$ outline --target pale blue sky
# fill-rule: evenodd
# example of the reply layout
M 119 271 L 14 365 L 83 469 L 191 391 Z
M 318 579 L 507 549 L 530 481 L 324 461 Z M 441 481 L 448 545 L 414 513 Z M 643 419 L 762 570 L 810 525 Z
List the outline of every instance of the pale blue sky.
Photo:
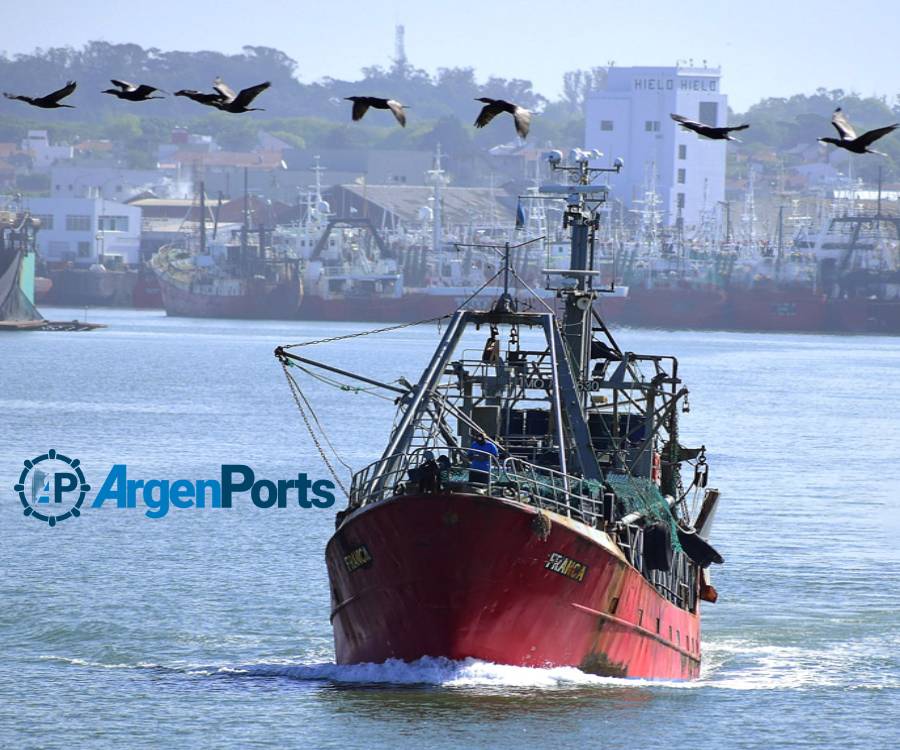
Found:
M 813 92 L 819 86 L 892 96 L 900 92 L 900 2 L 831 0 L 748 0 L 744 2 L 649 1 L 572 3 L 525 0 L 458 0 L 449 3 L 424 0 L 293 0 L 261 0 L 238 2 L 199 0 L 115 2 L 108 0 L 36 0 L 4 3 L 0 50 L 10 53 L 70 44 L 78 46 L 91 39 L 119 42 L 129 41 L 165 49 L 238 51 L 244 44 L 274 46 L 298 60 L 301 80 L 308 82 L 327 75 L 353 79 L 364 64 L 390 64 L 395 23 L 406 25 L 406 46 L 409 62 L 433 72 L 438 67 L 473 66 L 481 79 L 490 74 L 531 79 L 540 93 L 557 96 L 564 71 L 614 61 L 620 65 L 669 65 L 680 59 L 706 60 L 723 68 L 723 90 L 738 111 L 763 97 Z M 570 18 L 563 15 L 570 6 L 583 9 Z M 845 16 L 869 17 L 853 23 Z

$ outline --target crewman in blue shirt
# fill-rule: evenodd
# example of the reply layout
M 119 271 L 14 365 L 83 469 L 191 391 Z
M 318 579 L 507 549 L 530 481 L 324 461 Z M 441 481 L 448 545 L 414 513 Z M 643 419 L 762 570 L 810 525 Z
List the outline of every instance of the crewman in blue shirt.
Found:
M 470 460 L 469 483 L 487 484 L 490 477 L 490 456 L 499 457 L 499 452 L 498 447 L 485 436 L 484 433 L 478 433 L 475 437 L 468 452 L 468 456 Z

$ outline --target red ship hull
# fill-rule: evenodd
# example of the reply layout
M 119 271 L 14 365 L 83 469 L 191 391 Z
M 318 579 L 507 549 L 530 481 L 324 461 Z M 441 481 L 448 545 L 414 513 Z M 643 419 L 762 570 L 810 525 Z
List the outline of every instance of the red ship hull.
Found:
M 381 662 L 392 658 L 410 661 L 426 656 L 460 659 L 472 658 L 503 664 L 533 667 L 570 666 L 605 676 L 658 679 L 693 679 L 700 674 L 700 615 L 680 609 L 658 593 L 625 559 L 606 534 L 544 510 L 551 521 L 549 535 L 543 533 L 534 508 L 517 502 L 474 494 L 402 495 L 365 507 L 347 518 L 328 544 L 326 555 L 332 590 L 332 619 L 337 663 Z
M 300 303 L 302 292 L 297 282 L 285 282 L 275 285 L 259 284 L 250 288 L 247 293 L 238 295 L 212 294 L 195 293 L 158 275 L 162 299 L 167 316 L 222 318 L 279 319 L 290 318 Z
M 399 323 L 414 322 L 451 315 L 466 300 L 466 296 L 437 295 L 413 292 L 400 297 L 352 298 L 325 299 L 310 295 L 305 296 L 295 316 L 299 320 L 376 322 Z M 618 322 L 622 316 L 622 310 L 626 303 L 627 297 L 605 296 L 601 295 L 595 304 L 604 317 Z M 550 298 L 544 302 L 553 308 L 557 300 Z
M 900 302 L 881 302 L 865 300 L 825 300 L 824 296 L 802 291 L 767 291 L 722 290 L 711 288 L 679 288 L 658 287 L 651 289 L 632 288 L 627 296 L 601 295 L 594 304 L 606 322 L 620 325 L 681 330 L 703 329 L 722 330 L 900 333 Z M 328 299 L 307 295 L 293 317 L 302 320 L 348 322 L 405 323 L 431 319 L 451 314 L 465 298 L 412 292 L 401 297 L 345 298 Z M 545 303 L 554 308 L 556 300 L 546 299 Z M 283 313 L 271 317 L 284 317 Z
M 430 319 L 452 314 L 459 307 L 456 298 L 436 295 L 418 294 L 414 293 L 400 297 L 355 297 L 327 299 L 311 295 L 305 296 L 294 317 L 301 320 L 404 323 Z
M 741 330 L 764 331 L 798 331 L 817 332 L 826 330 L 828 314 L 827 301 L 824 294 L 816 294 L 802 290 L 740 290 L 734 289 L 729 292 L 733 326 Z
M 608 317 L 612 321 L 640 327 L 656 327 L 672 329 L 712 329 L 726 327 L 727 323 L 726 310 L 726 294 L 719 288 L 660 287 L 647 288 L 635 287 L 629 289 L 629 294 L 619 315 L 613 309 Z
M 164 307 L 161 288 L 160 284 L 155 274 L 150 269 L 140 271 L 137 281 L 133 290 L 133 295 L 132 299 L 133 307 L 141 309 L 159 309 Z

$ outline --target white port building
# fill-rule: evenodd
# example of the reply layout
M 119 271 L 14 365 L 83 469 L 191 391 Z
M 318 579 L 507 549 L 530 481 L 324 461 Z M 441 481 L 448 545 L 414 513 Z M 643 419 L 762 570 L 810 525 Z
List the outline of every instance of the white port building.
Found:
M 30 197 L 25 199 L 25 208 L 42 222 L 36 238 L 39 253 L 43 259 L 50 261 L 70 261 L 78 265 L 89 265 L 104 260 L 109 264 L 114 257 L 127 264 L 137 264 L 140 258 L 141 209 L 131 205 L 95 198 Z
M 616 156 L 625 159 L 625 169 L 611 181 L 611 196 L 621 200 L 630 208 L 641 208 L 651 184 L 659 199 L 658 207 L 666 223 L 673 224 L 681 217 L 686 225 L 697 224 L 704 210 L 712 212 L 725 195 L 726 143 L 702 138 L 677 126 L 669 114 L 676 113 L 711 125 L 722 126 L 727 125 L 727 97 L 720 91 L 720 68 L 670 67 L 613 67 L 609 69 L 606 89 L 590 95 L 585 102 L 585 147 L 604 152 L 601 166 L 607 166 Z

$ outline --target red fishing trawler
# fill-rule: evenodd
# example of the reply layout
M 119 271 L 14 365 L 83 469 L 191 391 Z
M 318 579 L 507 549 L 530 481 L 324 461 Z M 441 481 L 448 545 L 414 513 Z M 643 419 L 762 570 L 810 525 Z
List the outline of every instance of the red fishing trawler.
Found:
M 700 601 L 717 599 L 707 568 L 723 559 L 707 541 L 719 494 L 707 486 L 706 449 L 681 446 L 678 425 L 688 397 L 674 356 L 636 354 L 620 347 L 597 311 L 593 249 L 598 204 L 605 200 L 606 188 L 592 182 L 600 172 L 618 172 L 622 163 L 605 169 L 590 166 L 587 156 L 568 166 L 553 152 L 548 159 L 565 184 L 542 185 L 543 198 L 566 200 L 565 223 L 571 230 L 571 266 L 557 286 L 560 312 L 533 299 L 529 310 L 509 293 L 514 248 L 503 247 L 503 291 L 489 308 L 456 310 L 418 383 L 383 383 L 307 357 L 294 345 L 275 349 L 302 412 L 308 406 L 295 373 L 322 368 L 333 377 L 355 378 L 396 395 L 399 411 L 382 457 L 352 476 L 348 507 L 337 514 L 335 532 L 326 547 L 336 659 L 341 664 L 430 657 L 469 658 L 529 667 L 572 666 L 590 673 L 618 677 L 676 680 L 698 678 L 701 661 Z M 485 332 L 484 350 L 461 345 L 465 333 L 471 327 Z M 476 435 L 487 435 L 499 454 L 472 446 Z M 686 465 L 693 472 L 690 483 L 680 474 Z

